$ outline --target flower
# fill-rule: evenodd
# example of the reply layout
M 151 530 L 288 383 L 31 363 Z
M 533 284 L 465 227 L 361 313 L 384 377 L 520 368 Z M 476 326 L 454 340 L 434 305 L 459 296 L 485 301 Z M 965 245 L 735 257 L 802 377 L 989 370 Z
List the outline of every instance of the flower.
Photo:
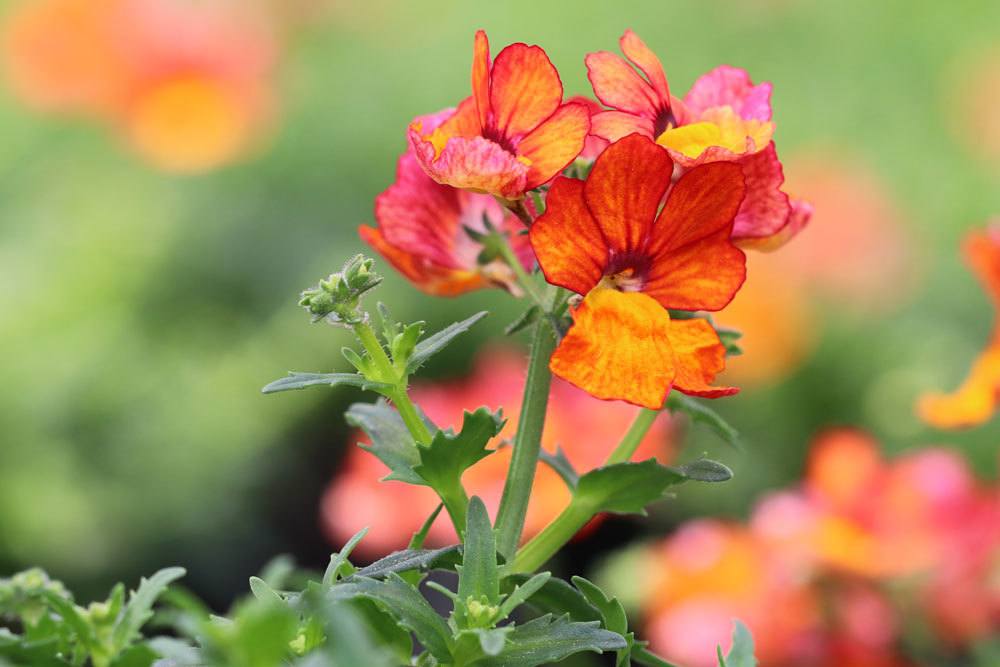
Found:
M 491 196 L 472 193 L 436 183 L 426 175 L 411 151 L 399 158 L 396 182 L 376 198 L 375 208 L 376 228 L 361 225 L 359 232 L 362 238 L 380 253 L 398 270 L 418 287 L 429 294 L 451 296 L 491 285 L 499 285 L 514 291 L 515 278 L 510 267 L 499 258 L 480 263 L 479 258 L 484 246 L 472 237 L 477 233 L 487 233 L 486 220 L 497 230 L 507 233 L 509 242 L 525 268 L 529 270 L 535 261 L 527 237 L 517 233 L 522 227 L 517 218 L 505 210 Z M 443 120 L 441 114 L 423 119 L 424 125 L 435 125 Z
M 7 73 L 15 92 L 28 104 L 46 111 L 82 114 L 107 122 L 149 163 L 166 171 L 184 173 L 202 172 L 227 164 L 247 153 L 270 120 L 273 104 L 270 76 L 276 56 L 276 38 L 258 10 L 245 3 L 193 3 L 168 0 L 41 0 L 18 7 L 7 21 L 4 48 Z
M 576 158 L 583 149 L 590 127 L 590 113 L 585 106 L 575 103 L 562 103 L 563 89 L 557 72 L 541 47 L 516 43 L 504 48 L 491 64 L 486 32 L 478 31 L 475 36 L 472 75 L 472 96 L 463 100 L 443 123 L 431 128 L 420 117 L 411 123 L 408 136 L 415 155 L 428 175 L 439 183 L 514 200 L 522 198 L 526 192 L 549 181 Z
M 395 481 L 377 481 L 389 471 L 376 457 L 358 447 L 351 447 L 339 475 L 330 483 L 322 502 L 323 529 L 334 543 L 342 544 L 361 528 L 370 527 L 368 535 L 358 546 L 359 553 L 371 557 L 404 547 L 439 501 L 432 490 Z M 471 404 L 503 407 L 507 422 L 496 443 L 513 438 L 516 432 L 526 364 L 522 354 L 506 349 L 487 350 L 477 359 L 472 376 L 457 381 L 415 385 L 411 395 L 436 424 L 461 424 L 463 410 Z M 557 379 L 552 384 L 542 445 L 550 454 L 560 447 L 579 473 L 600 466 L 633 418 L 635 410 L 626 404 L 597 401 L 579 389 Z M 538 465 L 526 519 L 524 541 L 535 535 L 564 509 L 571 495 L 562 479 L 544 463 Z M 462 480 L 470 495 L 481 496 L 494 517 L 499 504 L 513 447 L 504 447 L 467 470 Z M 671 424 L 668 418 L 660 417 L 642 442 L 634 458 L 639 461 L 653 456 L 666 463 L 671 457 Z M 455 543 L 457 538 L 449 521 L 443 515 L 431 527 L 427 541 L 428 547 Z
M 996 322 L 990 343 L 973 364 L 967 377 L 960 387 L 950 394 L 930 393 L 919 398 L 917 408 L 918 414 L 927 423 L 938 428 L 949 429 L 974 426 L 986 422 L 995 412 L 1000 396 L 1000 324 Z M 968 235 L 964 245 L 965 259 L 978 278 L 993 302 L 994 308 L 1000 308 L 1000 228 L 995 227 L 985 232 L 975 232 Z
M 745 175 L 747 192 L 736 218 L 732 233 L 734 239 L 749 247 L 770 250 L 787 241 L 808 222 L 812 209 L 807 203 L 792 199 L 780 189 L 785 179 L 772 137 L 774 130 L 770 105 L 771 83 L 754 85 L 744 70 L 722 65 L 699 78 L 682 101 L 671 95 L 661 61 L 635 33 L 628 29 L 620 39 L 621 49 L 628 61 L 610 52 L 590 53 L 586 58 L 588 77 L 599 100 L 612 109 L 592 116 L 592 132 L 612 142 L 634 132 L 653 139 L 667 150 L 676 164 L 685 169 L 711 162 L 723 161 L 739 163 Z
M 738 166 L 721 162 L 689 169 L 671 188 L 673 162 L 668 154 L 642 135 L 631 135 L 609 146 L 595 162 L 586 181 L 560 177 L 549 189 L 546 212 L 531 225 L 530 240 L 547 281 L 586 296 L 573 313 L 574 323 L 550 360 L 552 372 L 599 398 L 618 399 L 655 409 L 660 408 L 672 386 L 685 393 L 713 397 L 736 393 L 736 388 L 710 386 L 716 375 L 725 367 L 725 351 L 713 327 L 704 319 L 671 319 L 668 310 L 719 310 L 729 303 L 745 278 L 745 256 L 730 240 L 733 220 L 744 193 L 742 173 Z M 666 203 L 657 214 L 669 187 Z

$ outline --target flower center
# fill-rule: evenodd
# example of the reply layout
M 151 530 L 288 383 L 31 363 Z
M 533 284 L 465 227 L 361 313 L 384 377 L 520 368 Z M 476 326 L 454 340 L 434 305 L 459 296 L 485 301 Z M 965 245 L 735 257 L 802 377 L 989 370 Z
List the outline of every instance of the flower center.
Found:
M 649 258 L 644 255 L 630 252 L 614 255 L 610 259 L 602 283 L 606 286 L 624 292 L 641 292 L 645 284 L 649 268 Z

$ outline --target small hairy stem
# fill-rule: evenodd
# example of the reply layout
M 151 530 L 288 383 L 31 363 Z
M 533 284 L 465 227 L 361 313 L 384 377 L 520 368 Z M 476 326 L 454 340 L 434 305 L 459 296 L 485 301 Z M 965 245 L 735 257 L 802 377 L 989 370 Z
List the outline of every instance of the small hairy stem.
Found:
M 525 205 L 524 199 L 520 199 L 516 200 L 502 200 L 501 203 L 509 210 L 513 213 L 524 223 L 526 227 L 530 227 L 534 221 L 532 216 Z
M 571 504 L 518 552 L 509 570 L 511 574 L 533 572 L 543 565 L 552 557 L 589 522 L 594 514 L 590 509 L 571 502 Z
M 536 324 L 517 432 L 515 438 L 512 456 L 495 525 L 498 551 L 509 559 L 513 556 L 520 540 L 539 455 L 551 381 L 551 374 L 548 363 L 556 344 L 555 334 L 548 319 L 542 319 Z
M 605 465 L 628 462 L 632 457 L 659 414 L 659 411 L 642 408 L 636 416 L 632 424 L 618 445 L 611 453 L 606 461 Z
M 502 236 L 499 244 L 497 244 L 497 248 L 506 264 L 512 269 L 519 284 L 523 288 L 525 292 L 538 306 L 544 310 L 548 310 L 542 295 L 539 291 L 535 282 L 528 273 L 524 270 L 523 266 L 511 247 L 506 237 Z

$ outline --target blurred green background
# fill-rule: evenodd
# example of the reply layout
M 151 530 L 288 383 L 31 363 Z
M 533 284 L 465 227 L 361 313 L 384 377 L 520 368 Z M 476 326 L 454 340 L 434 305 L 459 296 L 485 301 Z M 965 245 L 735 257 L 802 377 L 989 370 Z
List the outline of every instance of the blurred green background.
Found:
M 959 238 L 1000 211 L 999 165 L 955 139 L 951 80 L 962 59 L 1000 42 L 1000 2 L 796 2 L 792 0 L 665 2 L 369 2 L 333 5 L 288 40 L 279 73 L 281 120 L 270 146 L 242 164 L 199 177 L 170 177 L 146 167 L 91 122 L 34 114 L 5 91 L 0 106 L 0 573 L 39 564 L 87 596 L 167 564 L 188 566 L 190 585 L 220 608 L 246 589 L 246 578 L 276 553 L 291 552 L 307 565 L 322 565 L 330 549 L 318 529 L 320 491 L 335 472 L 346 432 L 339 414 L 355 393 L 315 391 L 264 397 L 258 388 L 287 371 L 340 369 L 347 332 L 308 323 L 295 295 L 361 248 L 355 227 L 372 219 L 372 199 L 390 184 L 411 118 L 453 104 L 467 94 L 473 30 L 485 27 L 496 50 L 513 40 L 541 44 L 559 69 L 568 94 L 589 93 L 582 61 L 587 51 L 616 50 L 620 32 L 632 26 L 663 59 L 675 92 L 682 93 L 699 74 L 722 62 L 745 67 L 756 80 L 773 80 L 779 153 L 788 156 L 818 145 L 861 158 L 884 182 L 906 225 L 906 238 L 921 262 L 918 288 L 891 308 L 859 313 L 834 301 L 815 304 L 822 327 L 815 349 L 790 377 L 716 404 L 747 438 L 745 452 L 724 449 L 711 435 L 694 429 L 685 445 L 688 454 L 706 451 L 732 465 L 738 476 L 729 486 L 687 489 L 657 517 L 661 528 L 690 515 L 743 515 L 760 492 L 793 481 L 801 471 L 809 437 L 826 424 L 855 424 L 870 429 L 894 452 L 927 443 L 949 443 L 965 452 L 983 478 L 995 477 L 1000 424 L 956 435 L 923 430 L 912 415 L 913 400 L 922 389 L 954 387 L 988 337 L 993 317 L 985 297 L 958 257 Z M 428 367 L 428 378 L 463 375 L 477 349 L 516 314 L 516 303 L 497 291 L 448 300 L 426 298 L 389 270 L 379 296 L 403 319 L 425 319 L 437 327 L 485 307 L 497 314 Z

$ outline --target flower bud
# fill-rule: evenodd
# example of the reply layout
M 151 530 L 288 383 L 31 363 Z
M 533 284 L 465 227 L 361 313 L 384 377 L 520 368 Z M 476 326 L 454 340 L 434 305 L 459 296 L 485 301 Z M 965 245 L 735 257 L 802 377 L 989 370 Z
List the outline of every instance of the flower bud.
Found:
M 362 255 L 357 255 L 346 263 L 339 273 L 334 273 L 324 280 L 320 280 L 318 286 L 302 291 L 299 304 L 312 314 L 315 322 L 325 318 L 331 323 L 350 325 L 364 321 L 368 315 L 359 310 L 359 300 L 361 295 L 379 284 L 383 279 L 372 270 L 373 260 L 366 258 Z

